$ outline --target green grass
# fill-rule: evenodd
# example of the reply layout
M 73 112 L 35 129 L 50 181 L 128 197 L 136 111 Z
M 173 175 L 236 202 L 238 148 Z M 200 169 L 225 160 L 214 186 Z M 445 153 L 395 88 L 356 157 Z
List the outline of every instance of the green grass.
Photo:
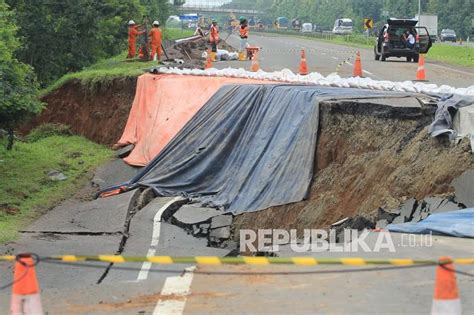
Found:
M 453 46 L 445 44 L 435 43 L 426 56 L 431 59 L 443 62 L 467 67 L 474 68 L 474 47 L 458 46 Z
M 72 195 L 76 189 L 82 187 L 86 181 L 88 172 L 111 158 L 112 154 L 109 149 L 78 136 L 51 136 L 31 143 L 19 142 L 17 141 L 11 151 L 5 150 L 5 140 L 0 140 L 0 172 L 1 176 L 0 187 L 0 244 L 13 239 L 17 236 L 17 231 L 45 211 L 55 206 L 62 200 Z M 50 170 L 57 170 L 62 172 L 69 178 L 64 181 L 51 181 L 47 175 Z
M 428 60 L 433 60 L 455 65 L 474 68 L 474 47 L 460 46 L 455 46 L 439 43 L 435 43 L 429 51 L 427 55 Z M 312 38 L 319 41 L 345 45 L 346 46 L 358 48 L 365 48 L 372 49 L 374 46 L 375 38 L 371 37 L 367 38 L 366 36 L 358 34 L 342 36 L 337 36 L 330 34 L 309 33 L 304 34 L 294 31 L 280 31 L 272 30 L 270 31 L 265 31 L 271 34 L 288 35 L 303 38 Z
M 136 60 L 129 60 L 126 58 L 127 52 L 120 53 L 121 54 L 108 59 L 102 60 L 97 63 L 78 72 L 70 73 L 65 75 L 40 92 L 40 96 L 46 95 L 57 89 L 70 80 L 80 80 L 84 86 L 93 86 L 98 83 L 102 83 L 108 81 L 118 78 L 136 77 L 143 74 L 144 70 L 157 64 L 153 61 L 145 62 L 135 59 Z M 164 29 L 163 38 L 170 40 L 187 37 L 193 35 L 193 31 L 189 30 L 173 29 Z

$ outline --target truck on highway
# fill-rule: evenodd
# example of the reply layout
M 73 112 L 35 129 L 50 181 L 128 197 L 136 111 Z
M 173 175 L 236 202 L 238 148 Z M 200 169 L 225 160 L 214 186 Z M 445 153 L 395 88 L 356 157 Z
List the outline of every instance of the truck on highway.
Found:
M 336 19 L 333 29 L 333 34 L 342 35 L 348 34 L 352 34 L 353 30 L 353 21 L 350 19 L 346 18 Z
M 434 42 L 438 40 L 438 16 L 433 14 L 423 14 L 419 15 L 415 15 L 415 20 L 419 20 L 418 21 L 417 27 L 425 27 L 428 31 L 430 35 L 432 41 Z

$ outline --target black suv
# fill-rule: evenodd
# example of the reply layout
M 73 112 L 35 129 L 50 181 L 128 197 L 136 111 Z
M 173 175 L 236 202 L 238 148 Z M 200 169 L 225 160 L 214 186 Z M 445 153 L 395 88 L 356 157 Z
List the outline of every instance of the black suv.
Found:
M 406 57 L 407 61 L 418 62 L 419 54 L 426 54 L 432 45 L 432 41 L 426 27 L 415 27 L 418 21 L 413 19 L 398 19 L 392 18 L 387 20 L 387 24 L 384 25 L 377 36 L 376 43 L 374 48 L 375 60 L 385 61 L 388 57 Z M 407 32 L 411 33 L 415 38 L 415 43 L 412 48 L 408 47 L 404 36 Z

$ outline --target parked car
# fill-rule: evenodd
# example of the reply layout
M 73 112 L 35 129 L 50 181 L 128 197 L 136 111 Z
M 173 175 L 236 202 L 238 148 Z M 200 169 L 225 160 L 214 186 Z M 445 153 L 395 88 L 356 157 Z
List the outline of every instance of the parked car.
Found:
M 426 27 L 415 27 L 418 21 L 413 19 L 400 19 L 390 18 L 380 31 L 377 36 L 374 50 L 375 60 L 385 61 L 388 57 L 406 57 L 407 62 L 418 62 L 419 58 L 419 54 L 426 54 L 432 46 L 432 41 Z M 411 33 L 415 38 L 415 44 L 411 49 L 409 46 L 403 36 L 408 32 Z
M 455 31 L 450 29 L 443 29 L 441 32 L 440 38 L 441 42 L 448 41 L 456 42 L 457 37 Z
M 313 31 L 313 27 L 312 23 L 303 23 L 300 31 L 303 33 L 311 33 Z

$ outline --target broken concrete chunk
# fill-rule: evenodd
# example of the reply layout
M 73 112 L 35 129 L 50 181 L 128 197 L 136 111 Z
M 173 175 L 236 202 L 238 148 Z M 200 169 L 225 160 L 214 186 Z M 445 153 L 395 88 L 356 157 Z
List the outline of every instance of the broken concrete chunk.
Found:
M 122 147 L 118 149 L 117 149 L 115 153 L 116 157 L 120 158 L 124 158 L 128 156 L 134 148 L 135 147 L 134 144 L 129 144 L 129 145 Z
M 229 226 L 225 226 L 227 227 L 216 228 L 218 229 L 211 230 L 210 234 L 210 238 L 213 239 L 221 240 L 225 240 L 230 238 L 230 231 L 231 231 Z
M 399 216 L 395 217 L 391 223 L 397 224 L 398 223 L 404 223 L 411 219 L 418 205 L 418 201 L 416 199 L 412 198 L 404 202 L 399 210 L 400 214 Z
M 198 225 L 193 225 L 193 233 L 191 233 L 195 236 L 200 234 L 201 232 L 201 230 Z
M 62 172 L 55 170 L 51 170 L 53 171 L 48 172 L 47 176 L 48 176 L 50 180 L 55 181 L 63 181 L 67 179 L 69 177 L 65 176 Z
M 470 169 L 465 172 L 459 177 L 455 179 L 452 183 L 455 189 L 456 201 L 460 203 L 469 208 L 474 206 L 474 169 Z
M 459 210 L 463 208 L 453 201 L 455 199 L 452 197 L 445 198 L 435 197 L 428 197 L 423 200 L 430 213 L 438 213 L 455 210 Z
M 198 226 L 202 229 L 208 229 L 210 228 L 210 224 L 208 223 L 203 223 Z
M 224 213 L 213 208 L 209 208 L 199 207 L 191 205 L 184 205 L 178 210 L 174 214 L 172 218 L 174 223 L 183 227 L 190 227 L 193 225 L 209 221 L 213 217 L 218 216 Z
M 212 229 L 216 229 L 221 227 L 230 226 L 232 223 L 233 219 L 232 215 L 228 214 L 229 215 L 221 215 L 213 217 L 211 221 L 211 225 L 210 228 Z
M 392 211 L 388 210 L 388 211 L 382 208 L 379 208 L 377 214 L 377 221 L 384 220 L 390 223 L 397 217 L 401 214 L 400 210 L 394 210 Z

